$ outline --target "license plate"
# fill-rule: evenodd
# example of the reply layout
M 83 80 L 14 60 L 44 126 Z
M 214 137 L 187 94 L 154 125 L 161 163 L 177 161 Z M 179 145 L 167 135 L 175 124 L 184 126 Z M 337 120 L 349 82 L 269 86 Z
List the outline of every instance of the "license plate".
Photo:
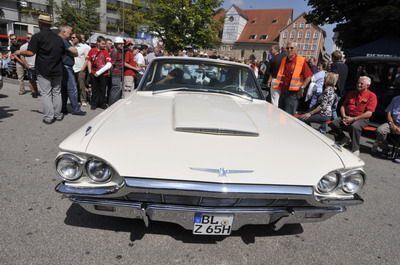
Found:
M 194 225 L 193 234 L 212 235 L 230 235 L 232 227 L 233 219 L 233 215 L 227 214 L 212 214 L 196 213 L 194 217 Z

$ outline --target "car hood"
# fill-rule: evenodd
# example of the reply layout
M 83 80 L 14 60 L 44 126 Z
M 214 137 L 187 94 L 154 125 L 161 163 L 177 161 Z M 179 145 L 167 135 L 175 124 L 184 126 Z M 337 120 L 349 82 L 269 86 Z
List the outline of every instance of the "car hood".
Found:
M 316 185 L 320 178 L 331 171 L 337 169 L 358 167 L 363 165 L 362 161 L 347 151 L 335 146 L 332 141 L 296 119 L 266 102 L 259 100 L 250 101 L 242 98 L 222 94 L 187 92 L 172 92 L 154 95 L 150 92 L 136 92 L 131 97 L 120 101 L 75 132 L 60 145 L 61 150 L 90 154 L 102 158 L 114 167 L 121 176 L 226 183 L 268 184 L 283 185 Z

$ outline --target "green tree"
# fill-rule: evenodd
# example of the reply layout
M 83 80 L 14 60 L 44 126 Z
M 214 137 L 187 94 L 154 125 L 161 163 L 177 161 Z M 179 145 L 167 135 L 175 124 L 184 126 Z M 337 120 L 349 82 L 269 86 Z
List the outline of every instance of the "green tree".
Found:
M 308 5 L 312 7 L 312 11 L 309 12 L 306 17 L 309 22 L 313 22 L 317 24 L 329 24 L 338 23 L 334 31 L 338 33 L 338 44 L 345 48 L 353 48 L 377 39 L 387 34 L 400 35 L 400 0 L 355 0 L 351 1 L 345 0 L 308 0 Z
M 80 0 L 76 1 L 76 4 L 71 4 L 70 1 L 63 0 L 60 7 L 53 3 L 53 7 L 54 7 L 58 17 L 56 25 L 60 25 L 64 24 L 72 26 L 74 29 L 74 31 L 88 35 L 90 35 L 94 31 L 98 29 L 99 21 L 99 16 L 95 9 L 99 6 L 99 0 Z
M 131 35 L 131 36 L 135 36 L 138 30 L 138 27 L 143 24 L 146 20 L 145 17 L 146 11 L 139 0 L 133 0 L 131 5 L 121 5 L 119 9 L 118 8 L 121 19 L 121 21 L 120 30 L 125 32 Z
M 222 0 L 216 0 L 153 0 L 149 6 L 149 13 L 147 16 L 150 20 L 148 23 L 151 30 L 157 33 L 168 51 L 175 52 L 183 48 L 187 45 L 194 45 L 203 48 L 212 48 L 218 41 L 218 23 L 213 18 L 216 8 L 220 7 Z

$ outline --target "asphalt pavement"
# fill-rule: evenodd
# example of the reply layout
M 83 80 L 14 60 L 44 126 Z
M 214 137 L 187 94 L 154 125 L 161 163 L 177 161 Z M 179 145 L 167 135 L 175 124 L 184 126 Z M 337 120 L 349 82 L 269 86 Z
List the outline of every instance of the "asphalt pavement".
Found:
M 142 221 L 100 216 L 88 213 L 54 191 L 54 187 L 60 180 L 56 175 L 53 163 L 58 151 L 58 144 L 71 133 L 102 111 L 85 109 L 89 114 L 84 117 L 67 115 L 63 121 L 48 125 L 42 124 L 40 98 L 34 100 L 29 93 L 19 96 L 16 84 L 5 83 L 0 93 L 0 264 L 195 264 L 396 264 L 400 264 L 400 165 L 386 160 L 373 157 L 369 154 L 371 139 L 363 138 L 361 158 L 366 162 L 367 184 L 361 195 L 366 201 L 363 205 L 351 207 L 344 213 L 320 223 L 287 226 L 275 233 L 269 226 L 247 226 L 227 237 L 215 237 L 197 236 L 175 224 L 152 222 L 146 229 Z M 106 149 L 108 143 L 104 143 Z

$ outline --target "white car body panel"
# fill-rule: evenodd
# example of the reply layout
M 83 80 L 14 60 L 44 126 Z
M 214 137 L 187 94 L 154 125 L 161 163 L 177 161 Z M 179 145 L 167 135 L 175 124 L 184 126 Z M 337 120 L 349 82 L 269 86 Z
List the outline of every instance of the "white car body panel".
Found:
M 139 91 L 120 101 L 82 127 L 60 144 L 60 149 L 64 151 L 79 152 L 93 155 L 104 159 L 122 176 L 157 179 L 180 180 L 207 182 L 315 186 L 322 177 L 329 172 L 338 169 L 360 167 L 365 165 L 360 159 L 346 150 L 333 147 L 333 141 L 265 101 L 259 100 L 250 101 L 239 97 L 212 93 L 190 92 L 171 92 L 156 94 L 149 92 Z M 218 135 L 176 131 L 176 127 L 183 128 L 207 128 L 257 133 L 257 136 Z M 251 173 L 234 173 L 223 176 L 213 173 L 191 169 L 193 168 L 236 170 L 251 170 Z

